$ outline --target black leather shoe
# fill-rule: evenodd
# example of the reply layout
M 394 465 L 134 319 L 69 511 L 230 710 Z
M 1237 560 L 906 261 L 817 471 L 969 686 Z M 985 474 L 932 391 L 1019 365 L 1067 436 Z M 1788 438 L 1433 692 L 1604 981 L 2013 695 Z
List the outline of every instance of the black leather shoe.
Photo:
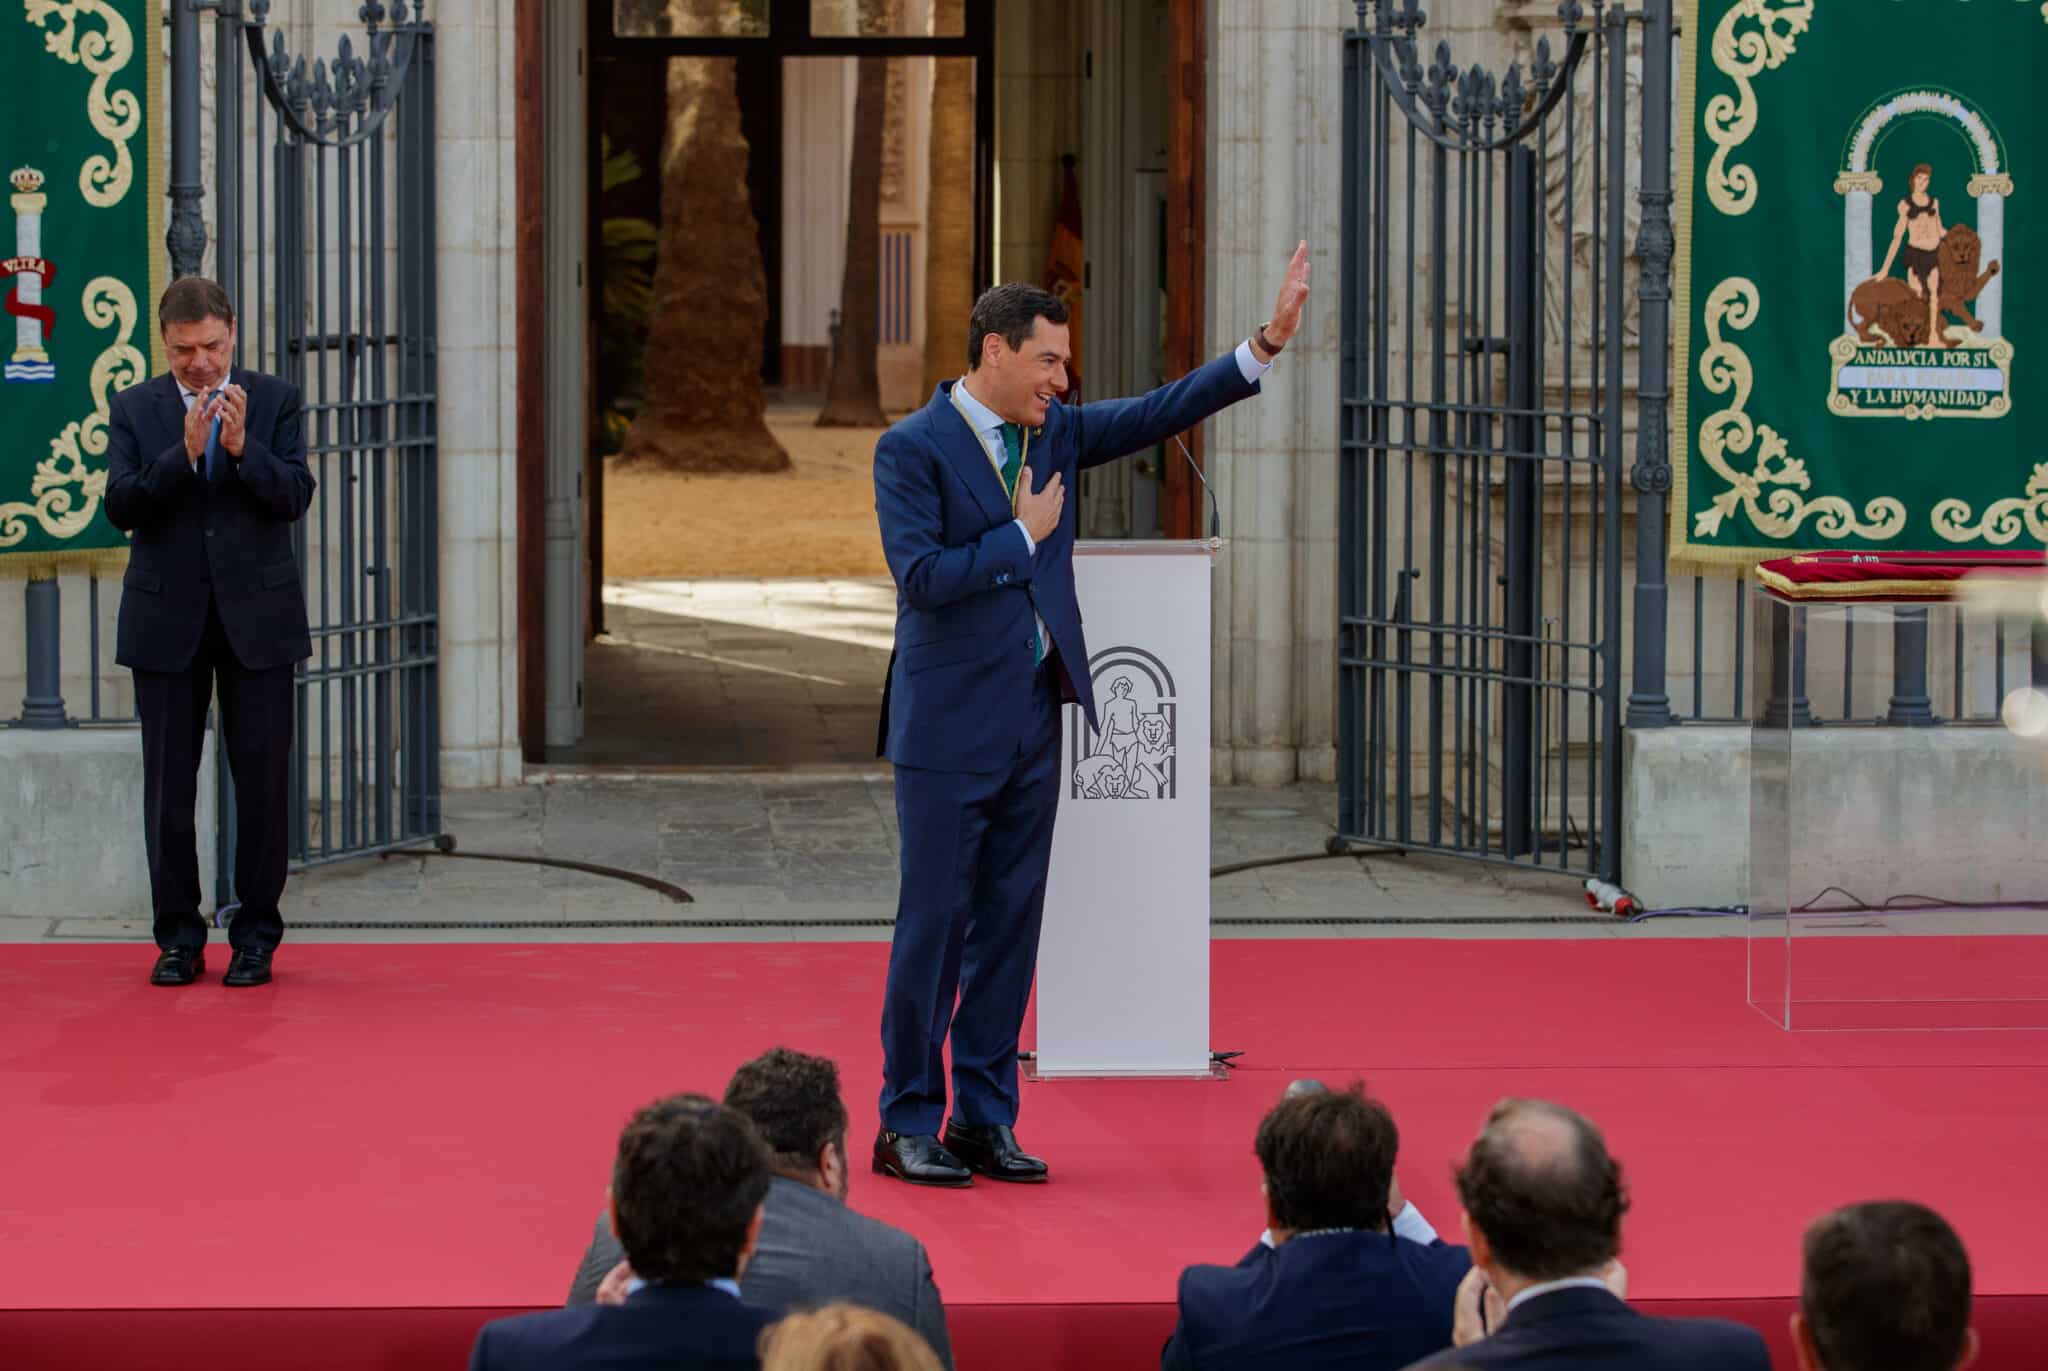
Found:
M 961 1161 L 944 1147 L 935 1135 L 904 1135 L 884 1130 L 878 1136 L 873 1151 L 873 1171 L 913 1184 L 959 1188 L 972 1185 L 972 1174 Z
M 1021 1151 L 1011 1127 L 1005 1125 L 971 1126 L 949 1121 L 944 1136 L 944 1146 L 974 1172 L 996 1180 L 1040 1184 L 1048 1179 L 1048 1167 L 1044 1161 Z
M 205 971 L 203 949 L 184 946 L 174 946 L 161 950 L 150 977 L 152 985 L 165 986 L 182 986 L 191 984 Z
M 252 987 L 269 983 L 272 979 L 271 963 L 273 955 L 272 949 L 250 947 L 235 950 L 222 984 L 227 987 Z

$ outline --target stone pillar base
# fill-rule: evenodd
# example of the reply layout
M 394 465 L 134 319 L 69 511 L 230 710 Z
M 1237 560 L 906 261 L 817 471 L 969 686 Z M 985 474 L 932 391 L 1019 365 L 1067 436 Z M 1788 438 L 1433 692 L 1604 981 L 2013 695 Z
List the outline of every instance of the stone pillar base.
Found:
M 52 730 L 0 729 L 0 915 L 39 918 L 99 917 L 148 921 L 152 915 L 143 826 L 143 759 L 139 728 L 84 728 Z M 214 783 L 214 733 L 207 732 L 200 763 L 196 822 L 201 886 L 210 901 L 215 879 L 216 789 Z

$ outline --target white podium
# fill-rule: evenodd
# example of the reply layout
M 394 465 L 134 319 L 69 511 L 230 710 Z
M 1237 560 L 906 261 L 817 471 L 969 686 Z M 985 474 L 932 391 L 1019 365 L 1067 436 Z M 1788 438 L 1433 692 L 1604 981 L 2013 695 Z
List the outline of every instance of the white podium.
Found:
M 1036 1078 L 1119 1076 L 1209 1076 L 1211 573 L 1223 541 L 1078 542 L 1074 559 L 1077 593 L 1092 656 L 1088 664 L 1100 728 L 1091 731 L 1079 706 L 1064 709 L 1061 789 L 1037 971 Z M 1066 664 L 1078 688 L 1090 689 L 1078 662 Z

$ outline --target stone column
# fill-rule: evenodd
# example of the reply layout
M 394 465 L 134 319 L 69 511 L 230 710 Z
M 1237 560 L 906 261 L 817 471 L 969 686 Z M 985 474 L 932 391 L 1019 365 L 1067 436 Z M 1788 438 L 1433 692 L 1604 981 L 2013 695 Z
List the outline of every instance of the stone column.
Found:
M 440 0 L 432 12 L 436 28 L 436 250 L 439 301 L 440 507 L 442 778 L 448 789 L 515 783 L 521 776 L 517 702 L 515 348 L 516 343 L 514 169 L 513 13 L 493 0 Z
M 2003 209 L 2006 197 L 2012 193 L 2013 183 L 2009 175 L 1975 175 L 1967 185 L 1968 193 L 1976 198 L 1977 210 L 1976 230 L 1980 239 L 1980 270 L 1987 269 L 1992 262 L 2001 262 L 2000 270 L 1984 287 L 1975 304 L 1975 312 L 1983 322 L 1982 334 L 1988 337 L 2002 337 L 2002 300 L 2005 269 L 2003 262 Z
M 1874 172 L 1845 172 L 1836 179 L 1834 189 L 1844 196 L 1844 310 L 1856 288 L 1873 274 L 1872 214 L 1875 193 L 1881 189 L 1881 180 Z
M 1213 6 L 1208 70 L 1210 134 L 1207 331 L 1211 353 L 1229 351 L 1267 316 L 1290 252 L 1304 238 L 1312 252 L 1312 294 L 1300 332 L 1264 382 L 1264 394 L 1219 414 L 1208 424 L 1206 452 L 1230 547 L 1219 564 L 1215 585 L 1213 777 L 1223 783 L 1273 784 L 1333 778 L 1337 545 L 1338 277 L 1341 123 L 1328 108 L 1328 93 L 1342 88 L 1342 32 L 1356 17 L 1344 0 L 1268 0 Z

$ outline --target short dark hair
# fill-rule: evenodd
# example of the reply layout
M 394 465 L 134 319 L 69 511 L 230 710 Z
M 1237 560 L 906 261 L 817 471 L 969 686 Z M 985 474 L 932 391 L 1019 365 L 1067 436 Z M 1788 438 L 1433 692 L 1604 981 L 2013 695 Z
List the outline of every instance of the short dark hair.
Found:
M 160 333 L 173 323 L 197 323 L 216 317 L 232 327 L 235 321 L 234 309 L 225 290 L 216 281 L 198 276 L 187 276 L 174 281 L 161 295 L 158 311 Z
M 618 1238 L 635 1273 L 649 1282 L 687 1284 L 736 1277 L 749 1226 L 769 1187 L 769 1157 L 757 1131 L 746 1117 L 703 1096 L 686 1094 L 664 1098 L 640 1110 L 622 1131 L 611 1182 Z
M 1925 175 L 1931 180 L 1933 170 L 1931 164 L 1923 162 L 1914 166 L 1909 176 L 1909 183 L 1912 178 Z
M 1070 317 L 1066 303 L 1049 291 L 1026 283 L 1010 282 L 994 286 L 983 292 L 974 304 L 970 316 L 967 349 L 969 370 L 978 369 L 985 337 L 992 333 L 999 335 L 1013 352 L 1032 334 L 1037 319 L 1042 317 L 1054 324 L 1065 324 Z
M 1615 1257 L 1620 1248 L 1620 1222 L 1630 1205 L 1619 1167 L 1595 1124 L 1574 1111 L 1546 1101 L 1506 1099 L 1498 1103 L 1455 1174 L 1456 1189 L 1473 1224 L 1480 1229 L 1499 1264 L 1518 1275 L 1537 1281 L 1558 1279 L 1596 1269 Z M 1562 1127 L 1567 1137 L 1563 1148 L 1547 1146 L 1531 1126 L 1541 1122 Z
M 1261 1120 L 1254 1147 L 1262 1167 L 1274 1225 L 1295 1231 L 1339 1227 L 1377 1229 L 1388 1221 L 1388 1201 L 1398 1143 L 1398 1132 L 1390 1111 L 1355 1082 L 1345 1091 L 1319 1091 L 1285 1097 Z
M 836 1065 L 830 1060 L 778 1046 L 737 1068 L 724 1093 L 724 1105 L 745 1115 L 753 1123 L 773 1156 L 772 1163 L 777 1172 L 805 1174 L 815 1171 L 820 1151 L 828 1143 L 838 1144 L 843 1154 L 849 1118 L 841 1097 Z
M 1968 1256 L 1957 1233 L 1940 1215 L 1917 1202 L 1889 1201 L 1852 1205 L 1817 1219 L 1805 1232 L 1801 1307 L 1822 1365 L 1832 1371 L 1951 1371 L 1961 1356 L 1970 1324 L 1972 1282 Z

